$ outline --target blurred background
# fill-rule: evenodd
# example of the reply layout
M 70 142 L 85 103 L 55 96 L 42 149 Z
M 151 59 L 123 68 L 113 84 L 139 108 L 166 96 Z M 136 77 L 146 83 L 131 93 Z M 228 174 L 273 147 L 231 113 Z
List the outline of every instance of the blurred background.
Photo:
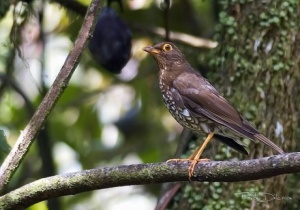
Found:
M 99 167 L 141 163 L 161 162 L 173 157 L 177 147 L 182 128 L 171 116 L 163 104 L 157 78 L 158 68 L 153 58 L 141 49 L 170 38 L 184 53 L 188 61 L 205 76 L 213 78 L 215 86 L 229 85 L 239 80 L 239 75 L 222 83 L 220 79 L 225 75 L 225 71 L 209 71 L 209 66 L 221 66 L 220 61 L 215 63 L 208 62 L 211 50 L 218 45 L 212 40 L 220 38 L 219 9 L 216 0 L 172 0 L 109 0 L 103 2 L 104 7 L 99 17 L 99 25 L 96 26 L 94 35 L 85 51 L 68 87 L 60 99 L 10 184 L 8 191 L 43 177 Z M 27 123 L 56 77 L 73 45 L 82 24 L 89 0 L 51 0 L 37 0 L 9 1 L 0 2 L 0 128 L 4 133 L 9 145 L 13 146 L 18 136 Z M 87 210 L 98 209 L 113 210 L 117 209 L 146 210 L 154 209 L 160 192 L 160 185 L 151 186 L 133 186 L 93 191 L 38 203 L 28 209 L 58 209 Z M 266 129 L 264 124 L 257 121 L 256 116 L 264 114 L 257 111 L 257 107 L 248 104 L 247 91 L 239 94 L 234 98 L 242 104 L 236 104 L 237 108 L 241 107 L 246 118 Z M 206 182 L 205 192 L 214 201 L 224 198 L 224 186 L 217 183 L 208 187 Z M 220 153 L 214 159 L 233 159 L 241 156 L 232 152 L 227 147 L 218 145 Z M 276 136 L 283 144 L 284 134 L 282 121 L 276 121 Z M 9 149 L 2 145 L 0 156 L 2 162 Z M 228 203 L 220 206 L 236 206 L 235 199 L 227 198 Z M 221 92 L 230 95 L 236 91 L 225 87 Z M 261 96 L 264 88 L 261 84 L 254 92 Z M 238 61 L 232 68 L 240 68 L 243 62 Z M 232 19 L 228 18 L 224 24 L 231 27 Z M 238 17 L 239 7 L 234 11 L 229 11 Z M 251 201 L 244 201 L 245 206 L 251 207 Z M 232 31 L 227 29 L 232 38 L 237 31 Z M 198 202 L 202 197 L 193 197 L 193 201 Z M 227 48 L 228 55 L 236 49 Z M 190 195 L 190 188 L 184 188 L 186 193 Z M 250 188 L 261 192 L 261 188 L 252 187 Z M 203 209 L 196 206 L 189 209 Z M 210 206 L 205 209 L 218 209 Z M 297 129 L 292 135 L 296 137 Z M 296 116 L 295 122 L 300 122 Z
M 145 163 L 165 161 L 174 154 L 177 146 L 177 139 L 183 129 L 171 116 L 163 105 L 158 85 L 158 68 L 153 58 L 141 49 L 165 40 L 165 26 L 167 21 L 171 30 L 198 37 L 211 37 L 214 26 L 214 13 L 212 1 L 170 1 L 172 10 L 167 20 L 162 0 L 124 0 L 122 1 L 103 1 L 104 7 L 108 6 L 99 17 L 104 23 L 96 27 L 94 40 L 85 51 L 67 89 L 52 112 L 38 139 L 33 145 L 10 185 L 9 190 L 46 176 L 106 166 L 113 166 L 125 164 Z M 5 0 L 0 4 L 3 9 L 0 19 L 0 129 L 4 131 L 10 146 L 12 146 L 56 77 L 72 47 L 81 25 L 87 7 L 90 1 L 56 1 L 28 0 L 10 2 Z M 128 209 L 154 209 L 160 186 L 132 186 L 89 192 L 74 196 L 62 197 L 60 203 L 61 209 L 103 209 L 110 210 L 123 208 Z M 117 51 L 119 57 L 113 54 L 106 57 L 102 55 L 110 52 L 112 48 L 105 48 L 105 43 L 119 43 L 121 47 Z M 200 49 L 196 44 L 179 41 L 183 48 L 192 55 Z M 46 201 L 29 208 L 32 209 L 46 209 Z M 113 36 L 118 27 L 124 30 L 119 32 L 120 36 Z M 1 162 L 6 155 L 2 151 Z M 193 56 L 192 61 L 197 61 L 197 56 Z M 96 60 L 100 57 L 105 57 L 106 60 Z M 204 45 L 203 49 L 210 48 Z

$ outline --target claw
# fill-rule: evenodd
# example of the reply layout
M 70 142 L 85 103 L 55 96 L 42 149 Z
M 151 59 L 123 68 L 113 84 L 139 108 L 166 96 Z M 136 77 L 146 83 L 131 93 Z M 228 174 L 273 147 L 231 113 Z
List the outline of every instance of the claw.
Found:
M 182 161 L 182 162 L 187 161 L 191 162 L 191 165 L 190 165 L 188 170 L 189 180 L 192 181 L 191 178 L 192 176 L 197 163 L 199 162 L 210 161 L 210 159 L 202 158 L 204 159 L 192 159 L 188 158 L 184 159 L 179 159 L 180 158 L 176 159 L 170 159 L 166 161 L 168 163 L 173 162 L 177 162 L 175 163 Z
M 190 181 L 192 181 L 191 179 L 194 172 L 194 170 L 196 166 L 197 163 L 200 162 L 210 161 L 210 159 L 203 158 L 205 159 L 199 159 L 195 160 L 197 159 L 192 160 L 191 164 L 188 170 L 189 178 Z

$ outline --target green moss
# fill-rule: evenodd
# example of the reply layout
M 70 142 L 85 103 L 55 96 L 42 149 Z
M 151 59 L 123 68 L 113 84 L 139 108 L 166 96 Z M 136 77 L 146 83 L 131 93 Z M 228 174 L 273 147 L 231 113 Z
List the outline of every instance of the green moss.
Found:
M 277 71 L 282 70 L 286 70 L 291 66 L 285 65 L 286 51 L 283 47 L 288 45 L 286 45 L 287 40 L 291 40 L 288 35 L 292 31 L 296 31 L 298 25 L 295 21 L 291 21 L 295 16 L 295 7 L 298 2 L 293 0 L 289 1 L 272 1 L 267 9 L 263 9 L 260 13 L 256 10 L 250 10 L 240 11 L 249 13 L 243 21 L 243 24 L 238 23 L 239 20 L 233 15 L 226 13 L 229 7 L 234 7 L 237 3 L 241 4 L 245 4 L 249 3 L 250 8 L 253 1 L 220 1 L 223 11 L 219 13 L 220 22 L 216 27 L 216 33 L 214 38 L 218 41 L 228 40 L 232 43 L 227 43 L 228 48 L 220 46 L 216 50 L 220 56 L 210 60 L 210 66 L 214 68 L 219 68 L 229 56 L 234 59 L 234 65 L 235 75 L 230 77 L 230 81 L 233 81 L 241 76 L 241 71 L 256 72 L 265 69 Z M 253 62 L 254 58 L 249 60 L 255 53 L 255 50 L 259 55 L 263 54 L 276 59 L 269 59 L 267 63 L 257 64 L 255 67 L 253 64 L 257 59 Z M 255 29 L 256 34 L 248 35 L 249 29 L 249 24 L 254 25 L 259 27 Z M 279 28 L 288 29 L 288 31 L 284 30 L 277 30 L 274 35 L 274 29 L 270 35 L 269 29 L 272 25 L 273 28 Z M 279 40 L 273 40 L 274 37 L 279 37 Z M 226 54 L 226 58 L 222 56 Z M 229 67 L 225 66 L 225 68 L 231 68 Z M 230 38 L 234 35 L 233 39 Z

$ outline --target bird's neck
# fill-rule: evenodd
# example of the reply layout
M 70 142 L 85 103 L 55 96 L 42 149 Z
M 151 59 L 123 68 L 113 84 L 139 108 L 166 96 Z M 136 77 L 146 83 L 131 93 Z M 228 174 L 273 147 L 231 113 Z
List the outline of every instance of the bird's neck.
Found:
M 173 84 L 173 82 L 176 78 L 180 72 L 175 69 L 171 69 L 168 67 L 163 67 L 165 68 L 160 68 L 159 73 L 159 86 L 162 92 L 163 91 L 167 90 L 170 86 L 171 88 Z M 172 71 L 172 73 L 169 72 Z
M 167 74 L 167 71 L 163 68 L 164 69 L 160 69 L 159 74 L 159 87 L 161 90 L 161 91 L 165 90 L 168 85 L 169 87 L 169 84 L 167 84 L 168 82 L 166 78 Z
M 173 82 L 178 76 L 187 71 L 193 71 L 193 70 L 189 63 L 181 60 L 181 61 L 174 62 L 167 64 L 169 65 L 164 65 L 159 68 L 159 86 L 162 92 L 173 86 Z

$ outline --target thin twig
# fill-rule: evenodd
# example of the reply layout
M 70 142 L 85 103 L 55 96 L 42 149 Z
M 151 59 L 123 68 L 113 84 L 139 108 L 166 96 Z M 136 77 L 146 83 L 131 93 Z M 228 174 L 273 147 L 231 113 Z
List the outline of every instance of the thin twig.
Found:
M 170 35 L 169 37 L 170 31 L 169 22 L 170 14 L 169 16 L 170 12 L 170 0 L 165 0 L 163 1 L 165 2 L 160 4 L 164 4 L 164 9 L 163 7 L 164 12 L 164 16 L 165 32 L 165 39 L 166 41 L 170 41 Z
M 217 42 L 207 39 L 201 38 L 191 35 L 184 33 L 172 31 L 170 31 L 169 34 L 169 38 L 170 40 L 189 45 L 190 46 L 198 48 L 206 48 L 210 49 L 215 48 L 218 44 Z M 165 38 L 165 29 L 161 27 L 156 27 L 146 26 L 136 23 L 127 23 L 132 30 L 139 31 L 144 33 L 148 36 L 158 36 L 164 38 Z
M 2 80 L 3 84 L 10 86 L 16 92 L 23 98 L 26 108 L 27 111 L 29 116 L 32 116 L 34 112 L 34 108 L 32 104 L 27 96 L 22 89 L 17 85 L 13 79 L 6 74 L 4 74 L 0 73 L 0 80 Z

